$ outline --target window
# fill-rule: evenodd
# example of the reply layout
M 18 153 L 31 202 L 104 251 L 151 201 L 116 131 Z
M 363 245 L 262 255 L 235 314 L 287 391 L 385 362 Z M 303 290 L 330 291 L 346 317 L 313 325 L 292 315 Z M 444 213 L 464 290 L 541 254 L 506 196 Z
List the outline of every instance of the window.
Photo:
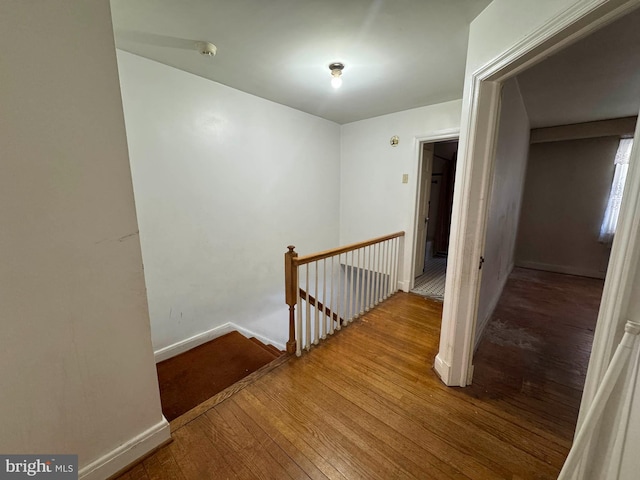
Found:
M 615 171 L 607 206 L 601 228 L 599 237 L 599 241 L 603 243 L 611 243 L 616 229 L 626 179 L 629 165 L 629 161 L 633 142 L 633 138 L 626 138 L 620 140 L 614 161 L 615 165 Z

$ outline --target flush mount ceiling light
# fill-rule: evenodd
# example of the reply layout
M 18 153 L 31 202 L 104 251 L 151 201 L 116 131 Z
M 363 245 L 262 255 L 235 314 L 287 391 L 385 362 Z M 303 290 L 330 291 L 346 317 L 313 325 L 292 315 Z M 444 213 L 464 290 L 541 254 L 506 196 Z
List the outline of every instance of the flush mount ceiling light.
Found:
M 341 63 L 333 63 L 328 66 L 331 71 L 331 77 L 332 75 L 331 83 L 332 87 L 338 89 L 342 84 L 342 70 L 344 69 L 344 65 Z

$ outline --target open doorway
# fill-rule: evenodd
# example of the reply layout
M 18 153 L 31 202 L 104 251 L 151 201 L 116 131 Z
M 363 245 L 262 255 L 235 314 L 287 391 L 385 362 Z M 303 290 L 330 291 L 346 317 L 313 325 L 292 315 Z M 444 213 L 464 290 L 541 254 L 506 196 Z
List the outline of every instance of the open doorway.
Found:
M 611 230 L 604 236 L 609 201 L 616 190 L 618 163 L 626 163 L 620 150 L 634 132 L 639 105 L 633 80 L 640 72 L 640 55 L 635 54 L 640 44 L 636 26 L 640 18 L 640 11 L 636 11 L 568 47 L 504 83 L 483 255 L 486 261 L 482 270 L 475 341 L 473 386 L 469 390 L 470 395 L 487 396 L 500 402 L 526 404 L 545 430 L 553 432 L 566 441 L 572 440 L 580 406 L 597 322 L 611 248 Z M 526 152 L 521 138 L 519 150 L 514 149 L 514 128 L 519 117 L 519 134 L 527 133 Z M 514 222 L 506 199 L 521 207 Z M 527 168 L 520 182 L 513 168 L 518 162 Z M 587 72 L 608 72 L 604 75 L 590 76 Z M 628 165 L 631 148 L 626 148 Z
M 476 334 L 480 280 L 485 275 L 478 268 L 478 261 L 482 262 L 487 224 L 488 201 L 494 162 L 501 89 L 505 82 L 529 67 L 548 58 L 579 38 L 583 38 L 617 18 L 630 14 L 639 2 L 629 2 L 619 8 L 610 4 L 590 5 L 587 10 L 594 13 L 585 24 L 578 21 L 583 18 L 576 11 L 566 10 L 552 20 L 544 21 L 544 27 L 531 32 L 516 46 L 505 48 L 504 53 L 487 62 L 481 55 L 469 59 L 479 68 L 471 74 L 468 83 L 470 89 L 465 92 L 465 101 L 473 102 L 467 116 L 463 115 L 461 129 L 464 133 L 459 154 L 458 183 L 452 226 L 452 239 L 449 255 L 447 295 L 444 304 L 439 351 L 435 359 L 434 369 L 446 385 L 465 386 L 471 383 L 473 372 L 472 360 Z M 633 161 L 640 152 L 634 148 L 618 229 L 612 248 L 583 399 L 583 409 L 588 408 L 604 375 L 625 323 L 619 313 L 635 307 L 627 293 L 633 280 L 638 238 L 634 229 L 634 220 L 637 216 L 640 187 L 640 169 L 635 168 Z M 618 75 L 608 71 L 601 71 L 603 78 L 638 85 L 627 75 Z M 599 99 L 616 97 L 618 88 L 609 88 Z M 554 111 L 564 111 L 563 105 L 554 105 Z M 613 51 L 607 44 L 600 48 Z M 590 73 L 582 70 L 578 74 Z
M 455 174 L 458 146 L 458 139 L 444 141 L 423 143 L 421 153 L 420 170 L 416 227 L 413 285 L 411 292 L 440 301 L 444 300 L 447 258 L 449 245 Z

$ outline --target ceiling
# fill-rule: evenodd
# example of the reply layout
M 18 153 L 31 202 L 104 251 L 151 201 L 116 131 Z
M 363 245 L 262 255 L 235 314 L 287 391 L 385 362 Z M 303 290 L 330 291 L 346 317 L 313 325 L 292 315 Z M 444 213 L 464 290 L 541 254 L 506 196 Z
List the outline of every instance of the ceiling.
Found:
M 112 0 L 111 4 L 117 48 L 181 69 L 240 90 L 341 124 L 412 108 L 461 98 L 468 37 L 468 24 L 489 4 L 489 0 L 257 0 Z M 331 87 L 328 65 L 334 62 L 344 62 L 343 85 L 339 90 Z M 194 41 L 210 41 L 218 48 L 216 57 L 204 57 L 195 50 Z
M 518 81 L 532 128 L 561 125 L 638 115 L 640 108 L 640 8 L 574 44 L 518 75 Z

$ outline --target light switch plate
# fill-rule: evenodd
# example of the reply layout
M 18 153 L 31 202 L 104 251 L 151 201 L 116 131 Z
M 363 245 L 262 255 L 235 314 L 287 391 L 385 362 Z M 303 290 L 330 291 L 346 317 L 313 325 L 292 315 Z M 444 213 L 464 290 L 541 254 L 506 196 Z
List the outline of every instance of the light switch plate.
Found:
M 402 179 L 402 183 L 408 183 L 408 174 L 403 174 Z

